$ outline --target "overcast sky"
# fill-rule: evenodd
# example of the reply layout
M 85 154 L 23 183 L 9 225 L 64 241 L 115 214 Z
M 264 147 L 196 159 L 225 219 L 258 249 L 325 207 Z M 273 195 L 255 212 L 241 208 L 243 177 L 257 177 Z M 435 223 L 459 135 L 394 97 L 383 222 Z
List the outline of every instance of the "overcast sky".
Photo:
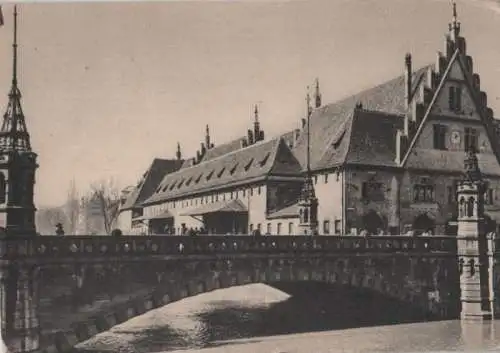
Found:
M 402 74 L 405 52 L 412 52 L 416 67 L 435 61 L 435 53 L 443 48 L 444 35 L 451 17 L 451 1 L 443 0 L 314 0 L 308 1 L 232 1 L 121 3 L 74 3 L 22 4 L 19 8 L 20 80 L 24 109 L 34 148 L 39 155 L 40 166 L 37 176 L 36 201 L 39 206 L 64 203 L 70 180 L 74 177 L 79 188 L 84 189 L 94 180 L 115 177 L 120 186 L 135 184 L 154 157 L 173 158 L 177 141 L 181 141 L 184 156 L 192 157 L 204 135 L 205 124 L 209 124 L 215 145 L 244 134 L 252 122 L 252 105 L 258 102 L 261 109 L 261 123 L 268 137 L 298 127 L 305 110 L 305 88 L 319 78 L 325 104 Z M 487 91 L 490 105 L 498 114 L 500 107 L 500 41 L 500 12 L 496 1 L 460 1 L 458 5 L 459 18 L 483 88 Z M 5 25 L 0 31 L 0 94 L 0 106 L 5 109 L 11 73 L 12 4 L 3 5 Z

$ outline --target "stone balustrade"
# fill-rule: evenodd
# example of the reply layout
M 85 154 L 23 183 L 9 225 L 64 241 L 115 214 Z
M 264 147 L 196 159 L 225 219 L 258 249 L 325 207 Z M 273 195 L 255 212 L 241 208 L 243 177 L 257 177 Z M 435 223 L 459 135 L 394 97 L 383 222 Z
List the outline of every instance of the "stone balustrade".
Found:
M 420 237 L 398 236 L 376 236 L 372 237 L 352 236 L 319 236 L 315 237 L 305 236 L 221 236 L 212 235 L 208 236 L 122 236 L 118 237 L 102 236 L 42 236 L 27 238 L 6 238 L 0 239 L 0 258 L 4 260 L 29 259 L 58 259 L 67 258 L 80 259 L 117 257 L 121 258 L 147 256 L 167 256 L 229 254 L 319 253 L 361 254 L 366 253 L 432 253 L 436 252 L 456 254 L 456 237 L 442 236 Z

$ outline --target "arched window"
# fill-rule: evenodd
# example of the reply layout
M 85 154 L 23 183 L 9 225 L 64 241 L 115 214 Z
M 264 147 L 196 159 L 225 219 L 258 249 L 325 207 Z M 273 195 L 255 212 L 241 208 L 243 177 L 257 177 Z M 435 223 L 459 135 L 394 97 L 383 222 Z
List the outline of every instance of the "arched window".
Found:
M 469 272 L 470 276 L 474 276 L 475 272 L 475 263 L 474 259 L 470 259 L 469 262 Z
M 6 184 L 5 175 L 2 173 L 0 173 L 0 203 L 2 204 L 6 202 Z
M 467 215 L 468 217 L 472 217 L 474 214 L 474 199 L 475 198 L 471 197 L 468 199 L 467 210 Z
M 465 210 L 465 198 L 463 196 L 460 198 L 459 205 L 459 217 L 464 217 L 466 213 Z

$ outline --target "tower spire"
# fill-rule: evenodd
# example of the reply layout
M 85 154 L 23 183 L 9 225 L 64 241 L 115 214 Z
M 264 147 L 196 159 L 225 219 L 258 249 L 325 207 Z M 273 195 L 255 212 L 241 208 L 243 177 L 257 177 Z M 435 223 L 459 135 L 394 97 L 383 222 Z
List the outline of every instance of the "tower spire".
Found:
M 213 147 L 213 143 L 212 145 L 211 140 L 209 126 L 207 123 L 206 128 L 206 133 L 205 140 L 206 148 L 207 150 Z
M 13 49 L 13 71 L 12 84 L 13 86 L 17 86 L 17 36 L 17 5 L 14 5 L 14 18 L 13 39 L 13 45 L 12 43 Z
M 299 215 L 300 219 L 299 223 L 299 227 L 301 234 L 308 235 L 316 235 L 318 232 L 317 225 L 317 220 L 318 200 L 315 195 L 314 184 L 312 178 L 310 163 L 310 117 L 312 112 L 311 103 L 311 98 L 309 92 L 309 87 L 308 85 L 306 94 L 307 114 L 306 119 L 307 129 L 306 142 L 307 146 L 306 155 L 306 170 L 304 178 L 304 182 L 299 201 Z
M 458 20 L 457 12 L 456 3 L 455 1 L 452 1 L 452 21 L 449 25 L 449 30 L 453 40 L 457 39 L 460 33 L 460 23 Z
M 17 29 L 17 18 L 18 14 L 16 5 L 14 9 L 13 17 L 14 21 L 13 28 L 13 61 L 12 84 L 11 89 L 8 96 L 9 100 L 7 110 L 4 115 L 2 126 L 0 132 L 0 149 L 9 150 L 14 150 L 27 152 L 31 151 L 30 137 L 26 126 L 25 119 L 21 105 L 21 93 L 18 87 L 18 78 L 17 74 L 18 54 Z

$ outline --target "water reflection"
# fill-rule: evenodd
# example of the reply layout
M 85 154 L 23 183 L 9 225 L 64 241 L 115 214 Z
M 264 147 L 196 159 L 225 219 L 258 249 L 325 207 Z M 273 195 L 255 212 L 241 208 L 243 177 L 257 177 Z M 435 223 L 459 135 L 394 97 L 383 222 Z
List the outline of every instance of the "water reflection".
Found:
M 279 284 L 280 290 L 262 285 L 253 285 L 222 290 L 184 300 L 154 311 L 116 327 L 109 332 L 99 335 L 78 347 L 78 352 L 108 352 L 141 353 L 180 350 L 194 351 L 198 349 L 211 347 L 207 352 L 323 352 L 400 352 L 484 350 L 500 348 L 500 337 L 495 337 L 495 328 L 499 329 L 500 322 L 481 324 L 456 321 L 414 323 L 390 326 L 379 326 L 403 322 L 413 322 L 429 318 L 404 303 L 398 303 L 375 294 L 325 286 L 319 284 L 305 287 L 288 284 Z

